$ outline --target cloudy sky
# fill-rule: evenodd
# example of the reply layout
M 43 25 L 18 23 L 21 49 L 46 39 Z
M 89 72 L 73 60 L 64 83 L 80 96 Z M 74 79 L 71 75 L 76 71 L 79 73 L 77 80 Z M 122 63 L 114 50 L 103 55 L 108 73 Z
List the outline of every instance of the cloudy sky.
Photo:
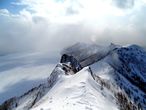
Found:
M 119 44 L 131 44 L 135 43 L 146 47 L 146 25 L 145 21 L 146 17 L 146 0 L 0 0 L 0 54 L 22 51 L 49 51 L 50 53 L 54 53 L 59 51 L 63 48 L 67 46 L 71 45 L 77 42 L 94 42 L 98 44 L 107 44 L 113 42 Z

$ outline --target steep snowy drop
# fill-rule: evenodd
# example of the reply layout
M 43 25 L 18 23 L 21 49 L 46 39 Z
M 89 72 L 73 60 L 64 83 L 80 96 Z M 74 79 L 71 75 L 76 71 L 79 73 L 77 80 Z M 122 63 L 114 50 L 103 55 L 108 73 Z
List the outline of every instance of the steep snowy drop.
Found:
M 19 97 L 15 97 L 5 102 L 0 106 L 0 110 L 146 110 L 146 53 L 144 49 L 136 45 L 122 46 L 112 44 L 109 46 L 101 46 L 94 44 L 84 44 L 78 43 L 62 51 L 62 56 L 59 64 L 58 64 L 45 82 L 39 86 L 34 88 L 27 92 L 23 95 Z

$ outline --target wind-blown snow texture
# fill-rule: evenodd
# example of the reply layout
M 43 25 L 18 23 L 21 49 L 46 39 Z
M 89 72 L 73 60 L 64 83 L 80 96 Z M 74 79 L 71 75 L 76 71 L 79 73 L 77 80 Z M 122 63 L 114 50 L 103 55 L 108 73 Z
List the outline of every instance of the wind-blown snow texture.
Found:
M 58 64 L 45 82 L 27 92 L 23 95 L 19 97 L 15 97 L 5 102 L 0 106 L 0 110 L 146 110 L 146 53 L 144 49 L 136 45 L 123 46 L 119 46 L 112 44 L 109 46 L 99 46 L 95 44 L 84 44 L 78 43 L 62 51 L 62 52 L 66 57 L 61 60 L 61 63 Z

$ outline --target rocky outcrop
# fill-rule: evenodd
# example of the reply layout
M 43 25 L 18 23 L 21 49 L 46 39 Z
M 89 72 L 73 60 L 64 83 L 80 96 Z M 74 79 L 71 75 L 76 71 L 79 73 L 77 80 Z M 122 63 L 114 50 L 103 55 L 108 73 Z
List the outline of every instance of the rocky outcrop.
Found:
M 65 65 L 70 67 L 73 71 L 75 73 L 81 70 L 82 68 L 82 67 L 78 61 L 76 60 L 77 59 L 72 56 L 66 55 L 68 54 L 63 54 L 61 58 L 60 63 L 64 64 Z

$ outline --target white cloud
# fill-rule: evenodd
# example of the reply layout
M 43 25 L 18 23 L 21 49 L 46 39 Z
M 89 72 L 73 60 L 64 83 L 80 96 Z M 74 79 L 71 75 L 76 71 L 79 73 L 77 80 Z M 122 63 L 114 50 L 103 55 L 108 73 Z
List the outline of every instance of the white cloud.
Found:
M 129 43 L 135 43 L 145 45 L 146 40 L 145 35 L 145 31 L 146 27 L 144 23 L 146 17 L 144 13 L 146 10 L 146 4 L 142 0 L 138 0 L 134 2 L 133 6 L 128 8 L 119 8 L 118 5 L 113 4 L 115 1 L 119 3 L 119 0 L 68 0 L 62 0 L 58 1 L 54 0 L 21 0 L 16 3 L 11 3 L 14 5 L 19 5 L 17 6 L 25 5 L 26 7 L 18 12 L 20 13 L 14 14 L 10 13 L 7 9 L 1 9 L 0 12 L 0 53 L 5 53 L 9 52 L 30 50 L 43 51 L 47 50 L 51 53 L 57 52 L 63 48 L 74 43 L 79 42 L 91 42 L 93 41 L 99 43 L 108 43 L 112 42 L 124 44 Z M 125 3 L 122 2 L 121 4 L 128 5 L 126 3 L 133 3 L 132 0 L 125 0 Z

